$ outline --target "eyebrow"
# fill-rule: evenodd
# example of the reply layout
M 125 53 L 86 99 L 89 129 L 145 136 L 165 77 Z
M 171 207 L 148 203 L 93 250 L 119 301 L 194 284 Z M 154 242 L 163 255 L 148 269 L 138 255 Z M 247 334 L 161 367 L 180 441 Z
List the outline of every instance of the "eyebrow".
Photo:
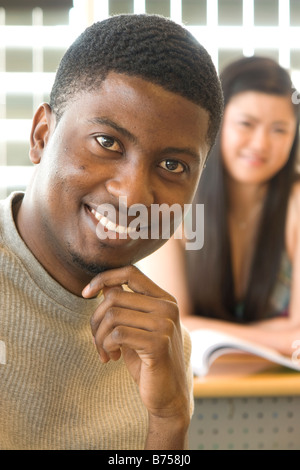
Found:
M 129 131 L 115 122 L 108 118 L 104 117 L 95 117 L 88 120 L 89 123 L 95 124 L 106 125 L 114 129 L 130 140 L 133 143 L 137 143 L 139 139 Z M 196 162 L 201 162 L 201 156 L 195 151 L 189 147 L 168 147 L 162 150 L 162 154 L 167 156 L 168 155 L 176 153 L 177 154 L 183 154 L 188 155 L 193 158 Z
M 248 115 L 245 111 L 245 113 L 241 113 L 241 116 L 257 121 L 259 121 L 259 119 L 249 114 Z M 289 122 L 288 121 L 280 120 L 278 121 L 273 121 L 272 124 L 289 125 Z
M 183 154 L 188 155 L 193 158 L 196 162 L 200 162 L 201 160 L 201 156 L 197 152 L 192 149 L 188 147 L 179 148 L 175 147 L 168 147 L 163 150 L 162 154 L 166 156 L 170 154 Z
M 88 120 L 89 123 L 95 124 L 106 125 L 114 129 L 130 140 L 131 142 L 136 143 L 137 143 L 137 138 L 130 132 L 125 128 L 119 125 L 115 122 L 108 118 L 104 117 L 95 117 L 93 118 Z

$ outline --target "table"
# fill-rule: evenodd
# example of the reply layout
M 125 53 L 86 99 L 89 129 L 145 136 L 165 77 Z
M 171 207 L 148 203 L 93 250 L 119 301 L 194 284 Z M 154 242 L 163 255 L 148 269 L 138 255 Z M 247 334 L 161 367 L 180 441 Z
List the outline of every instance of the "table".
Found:
M 300 449 L 300 373 L 282 367 L 243 353 L 220 357 L 212 366 L 207 376 L 202 378 L 194 377 L 194 386 L 195 409 L 190 428 L 190 449 L 215 450 L 287 450 Z

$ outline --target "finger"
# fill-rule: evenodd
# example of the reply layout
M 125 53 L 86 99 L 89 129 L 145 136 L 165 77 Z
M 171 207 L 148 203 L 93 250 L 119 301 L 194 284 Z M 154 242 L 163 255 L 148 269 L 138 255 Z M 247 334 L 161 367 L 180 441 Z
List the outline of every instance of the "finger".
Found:
M 148 331 L 132 328 L 131 326 L 119 325 L 111 331 L 109 335 L 105 337 L 102 348 L 110 359 L 115 360 L 119 358 L 122 353 L 122 348 L 125 347 L 136 352 L 141 358 L 145 355 L 147 355 L 153 356 L 153 341 L 158 342 L 156 338 L 153 338 L 153 335 Z M 149 353 L 151 350 L 151 355 Z
M 121 357 L 122 353 L 122 347 L 127 344 L 122 339 L 122 331 L 128 330 L 131 331 L 131 336 L 134 337 L 134 330 L 136 333 L 136 338 L 140 338 L 142 341 L 142 332 L 139 328 L 135 329 L 132 325 L 118 325 L 113 328 L 109 328 L 109 330 L 104 333 L 100 328 L 96 333 L 94 338 L 96 347 L 102 362 L 105 363 L 111 360 L 116 361 Z M 134 346 L 136 342 L 132 338 L 131 343 L 131 349 L 134 350 Z M 129 337 L 129 333 L 125 336 Z
M 96 340 L 95 342 L 95 346 L 99 354 L 101 362 L 105 363 L 109 361 L 110 359 L 109 355 L 106 352 L 102 347 L 97 345 Z
M 93 334 L 94 334 L 107 313 L 112 314 L 112 308 L 119 308 L 128 309 L 131 311 L 156 315 L 160 317 L 169 317 L 175 320 L 178 315 L 178 307 L 174 308 L 174 304 L 171 302 L 135 293 L 117 290 L 112 287 L 106 294 L 102 303 L 98 307 L 91 318 L 90 322 Z
M 127 326 L 141 330 L 152 331 L 156 331 L 164 327 L 163 319 L 157 321 L 156 316 L 119 307 L 110 307 L 105 314 L 102 320 L 98 325 L 94 324 L 92 326 L 92 335 L 96 338 L 99 345 L 103 344 L 105 337 L 109 335 L 113 329 L 120 325 Z
M 163 334 L 145 330 L 138 329 L 125 325 L 119 325 L 113 329 L 110 334 L 105 337 L 102 347 L 105 352 L 113 359 L 115 353 L 125 348 L 128 350 L 134 351 L 147 366 L 160 363 L 161 367 L 165 368 L 167 363 L 173 355 L 171 351 L 174 347 L 174 335 L 170 334 Z M 177 339 L 178 341 L 178 335 L 175 335 Z
M 174 298 L 158 286 L 138 269 L 134 266 L 125 266 L 127 267 L 118 268 L 106 271 L 95 276 L 90 283 L 86 286 L 82 292 L 83 297 L 88 298 L 96 296 L 100 291 L 106 287 L 110 287 L 126 285 L 134 292 L 159 298 L 163 298 L 174 301 Z
M 164 344 L 167 340 L 172 342 L 172 338 L 182 336 L 178 332 L 177 323 L 160 315 L 150 315 L 147 313 L 138 312 L 122 308 L 112 307 L 106 314 L 99 327 L 94 333 L 95 341 L 97 348 L 99 348 L 99 353 L 103 350 L 108 353 L 120 351 L 116 344 L 123 345 L 115 340 L 116 349 L 107 348 L 107 338 L 115 338 L 114 335 L 123 330 L 134 333 L 136 335 L 135 343 L 124 343 L 131 348 L 141 348 L 142 342 L 146 331 L 148 340 L 151 340 L 153 345 L 158 344 Z M 149 351 L 154 351 L 149 348 Z M 138 336 L 140 334 L 140 340 Z

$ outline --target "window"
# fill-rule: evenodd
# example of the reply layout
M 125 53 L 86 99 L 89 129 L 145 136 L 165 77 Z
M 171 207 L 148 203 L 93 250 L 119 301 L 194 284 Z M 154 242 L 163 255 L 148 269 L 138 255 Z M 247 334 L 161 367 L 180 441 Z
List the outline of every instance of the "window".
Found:
M 176 21 L 184 24 L 209 51 L 217 68 L 221 69 L 231 61 L 243 55 L 259 54 L 269 56 L 278 60 L 281 65 L 291 70 L 294 85 L 300 90 L 300 44 L 299 37 L 300 15 L 300 0 L 93 0 L 2 0 L 0 10 L 0 179 L 0 198 L 4 197 L 12 191 L 25 188 L 33 169 L 28 156 L 31 122 L 34 111 L 42 101 L 48 101 L 55 71 L 64 52 L 73 39 L 89 24 L 113 14 L 124 13 L 154 13 L 170 17 Z

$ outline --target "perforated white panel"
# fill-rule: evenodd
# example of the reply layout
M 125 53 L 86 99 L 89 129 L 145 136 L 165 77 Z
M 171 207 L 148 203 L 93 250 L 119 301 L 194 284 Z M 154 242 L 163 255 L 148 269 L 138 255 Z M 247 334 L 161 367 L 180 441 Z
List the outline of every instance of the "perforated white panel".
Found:
M 196 450 L 300 450 L 300 397 L 259 397 L 243 398 L 195 399 L 195 410 L 190 429 L 190 449 Z

